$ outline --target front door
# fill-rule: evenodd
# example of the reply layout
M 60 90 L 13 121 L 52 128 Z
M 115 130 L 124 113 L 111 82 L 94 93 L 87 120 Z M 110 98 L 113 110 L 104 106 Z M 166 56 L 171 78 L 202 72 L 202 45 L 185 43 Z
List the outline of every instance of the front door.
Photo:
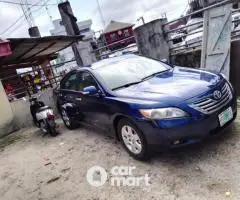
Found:
M 110 117 L 110 108 L 105 99 L 105 97 L 98 84 L 91 74 L 89 72 L 85 71 L 84 72 L 80 72 L 77 76 L 78 77 L 77 90 L 78 95 L 75 98 L 75 102 L 78 108 L 79 114 L 83 117 L 83 121 L 94 126 L 99 126 L 97 127 L 107 129 L 109 128 L 111 124 Z M 90 86 L 93 86 L 97 88 L 97 91 L 98 89 L 100 93 L 92 95 L 83 93 L 84 89 L 85 88 Z
M 60 109 L 65 109 L 70 118 L 78 118 L 77 113 L 77 108 L 75 102 L 76 90 L 77 72 L 73 72 L 66 77 L 65 78 L 62 83 L 57 93 L 59 103 L 61 107 Z

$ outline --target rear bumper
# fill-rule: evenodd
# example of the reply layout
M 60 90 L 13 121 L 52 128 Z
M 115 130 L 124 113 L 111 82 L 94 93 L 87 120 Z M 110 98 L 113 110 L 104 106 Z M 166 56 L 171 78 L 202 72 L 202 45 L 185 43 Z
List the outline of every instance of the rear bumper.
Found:
M 174 148 L 188 145 L 200 142 L 210 137 L 219 133 L 223 129 L 229 125 L 233 122 L 237 115 L 237 106 L 236 99 L 233 99 L 230 103 L 223 108 L 217 112 L 209 116 L 205 116 L 203 119 L 195 120 L 191 119 L 186 123 L 182 125 L 181 124 L 172 128 L 162 128 L 156 125 L 156 122 L 150 121 L 145 121 L 137 122 L 138 127 L 142 130 L 147 140 L 148 144 L 158 149 L 161 148 Z M 220 127 L 218 115 L 225 110 L 230 106 L 232 107 L 234 118 L 222 127 Z

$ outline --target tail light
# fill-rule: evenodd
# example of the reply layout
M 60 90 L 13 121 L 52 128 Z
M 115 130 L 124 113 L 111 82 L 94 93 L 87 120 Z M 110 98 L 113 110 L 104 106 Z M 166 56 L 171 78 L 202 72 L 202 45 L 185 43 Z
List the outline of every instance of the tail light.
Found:
M 48 119 L 55 119 L 57 117 L 55 116 L 57 115 L 48 113 L 47 115 Z

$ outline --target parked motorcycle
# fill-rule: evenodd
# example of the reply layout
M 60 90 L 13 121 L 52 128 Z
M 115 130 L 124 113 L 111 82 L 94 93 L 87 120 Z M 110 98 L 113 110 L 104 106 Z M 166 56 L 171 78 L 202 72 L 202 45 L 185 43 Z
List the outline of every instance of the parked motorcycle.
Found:
M 52 108 L 48 106 L 44 106 L 46 105 L 41 101 L 38 100 L 39 96 L 40 95 L 34 95 L 29 98 L 29 100 L 31 105 L 30 107 L 30 111 L 32 115 L 35 125 L 39 128 L 45 133 L 49 133 L 50 135 L 54 137 L 57 136 L 56 125 L 55 121 L 55 117 L 56 117 Z

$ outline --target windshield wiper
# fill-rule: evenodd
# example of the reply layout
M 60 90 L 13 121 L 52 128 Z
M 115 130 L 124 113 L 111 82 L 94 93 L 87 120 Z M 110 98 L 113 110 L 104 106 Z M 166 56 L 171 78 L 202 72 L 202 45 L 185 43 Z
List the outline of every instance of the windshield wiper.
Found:
M 135 81 L 137 82 L 128 83 L 124 85 L 114 88 L 111 90 L 115 90 L 128 87 L 142 82 L 143 81 Z
M 159 72 L 154 73 L 148 76 L 143 78 L 144 79 L 140 79 L 143 81 L 147 80 L 157 75 L 165 72 L 171 70 L 169 69 Z
M 112 89 L 113 90 L 115 90 L 128 87 L 132 85 L 134 85 L 142 82 L 155 76 L 158 74 L 171 70 L 169 69 L 159 72 L 154 73 L 148 76 L 143 78 L 139 81 L 134 82 L 123 85 Z

